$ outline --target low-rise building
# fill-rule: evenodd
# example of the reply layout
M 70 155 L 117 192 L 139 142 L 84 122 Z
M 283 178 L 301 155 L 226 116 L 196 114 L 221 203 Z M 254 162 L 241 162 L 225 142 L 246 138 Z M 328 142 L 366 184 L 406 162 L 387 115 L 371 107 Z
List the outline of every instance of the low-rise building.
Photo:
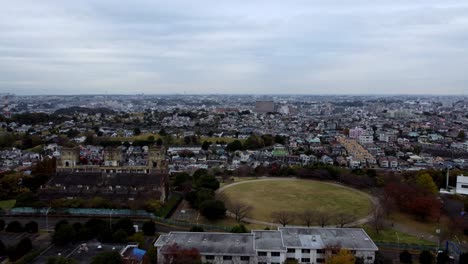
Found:
M 324 263 L 327 256 L 331 254 L 336 254 L 339 248 L 348 249 L 357 257 L 363 258 L 364 263 L 374 263 L 375 255 L 378 248 L 362 228 L 317 228 L 295 227 L 282 227 L 277 230 L 262 230 L 244 234 L 201 232 L 171 232 L 166 235 L 161 235 L 155 243 L 158 253 L 158 262 L 164 263 L 173 253 L 174 248 L 189 249 L 196 249 L 200 254 L 202 263 L 249 263 L 267 264 L 282 263 L 289 259 L 295 259 L 300 263 Z

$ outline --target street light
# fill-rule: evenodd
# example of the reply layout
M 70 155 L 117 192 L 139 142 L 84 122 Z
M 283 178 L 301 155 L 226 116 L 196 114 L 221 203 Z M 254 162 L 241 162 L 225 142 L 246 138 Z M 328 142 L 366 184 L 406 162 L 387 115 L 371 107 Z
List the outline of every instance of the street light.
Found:
M 395 232 L 395 233 L 397 237 L 397 245 L 398 249 L 397 256 L 398 257 L 399 252 L 400 254 L 400 249 L 399 245 L 400 243 L 400 239 L 398 233 L 399 232 Z
M 45 213 L 46 219 L 46 232 L 48 233 L 49 232 L 48 223 L 48 215 L 49 211 L 51 208 L 52 207 L 48 207 Z
M 109 215 L 109 227 L 111 231 L 112 229 L 111 221 L 112 213 L 114 209 L 111 209 Z

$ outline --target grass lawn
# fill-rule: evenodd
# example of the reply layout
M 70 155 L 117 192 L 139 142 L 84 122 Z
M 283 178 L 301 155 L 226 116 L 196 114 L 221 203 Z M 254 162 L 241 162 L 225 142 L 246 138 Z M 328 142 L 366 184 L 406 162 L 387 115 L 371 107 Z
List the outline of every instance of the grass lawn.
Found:
M 199 223 L 202 224 L 215 225 L 219 226 L 232 227 L 236 226 L 238 224 L 235 220 L 235 219 L 230 217 L 226 217 L 222 219 L 216 220 L 209 220 L 200 215 L 199 219 Z M 268 226 L 254 224 L 244 223 L 242 223 L 247 229 L 252 230 L 263 230 Z M 274 230 L 277 227 L 273 227 Z
M 248 204 L 254 207 L 249 218 L 270 222 L 274 222 L 271 218 L 271 212 L 283 210 L 298 213 L 302 212 L 306 209 L 317 210 L 323 210 L 333 212 L 340 212 L 352 214 L 359 218 L 367 216 L 372 209 L 372 203 L 367 195 L 359 191 L 327 183 L 308 180 L 271 180 L 262 181 L 246 181 L 242 183 L 226 189 L 222 192 L 228 198 Z M 298 219 L 294 224 L 301 224 Z
M 363 227 L 368 234 L 374 241 L 379 242 L 387 242 L 396 243 L 400 242 L 398 243 L 426 245 L 432 246 L 435 245 L 434 243 L 414 236 L 396 231 L 391 229 L 386 229 L 379 231 L 379 234 L 376 233 L 374 229 L 368 226 Z
M 3 200 L 1 201 L 0 202 L 0 208 L 5 210 L 9 210 L 9 209 L 13 208 L 16 203 L 16 200 Z

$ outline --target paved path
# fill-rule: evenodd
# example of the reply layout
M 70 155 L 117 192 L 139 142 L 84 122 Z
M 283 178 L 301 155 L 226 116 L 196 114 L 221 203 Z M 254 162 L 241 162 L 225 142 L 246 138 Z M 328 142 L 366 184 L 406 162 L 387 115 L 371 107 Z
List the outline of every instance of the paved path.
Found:
M 237 182 L 223 186 L 216 191 L 216 195 L 220 193 L 226 189 L 237 185 L 246 183 L 263 181 L 290 180 L 307 180 L 305 179 L 298 179 L 295 177 L 280 177 L 276 178 L 268 177 L 260 177 L 260 179 Z M 350 187 L 335 183 L 322 181 L 325 183 L 344 188 L 348 189 L 352 191 L 359 192 L 367 196 L 372 202 L 374 207 L 377 207 L 379 204 L 378 199 L 364 192 L 354 189 Z M 248 223 L 256 224 L 274 227 L 281 226 L 281 224 L 274 223 L 270 222 L 257 220 L 249 218 L 245 218 L 242 220 Z M 372 213 L 367 216 L 356 221 L 347 224 L 345 225 L 351 227 L 356 226 L 364 224 L 370 221 L 373 218 Z M 234 218 L 234 214 L 228 211 L 227 215 Z M 328 227 L 337 227 L 335 225 Z M 321 181 L 315 181 L 318 182 L 323 182 Z M 314 181 L 313 179 L 309 181 Z

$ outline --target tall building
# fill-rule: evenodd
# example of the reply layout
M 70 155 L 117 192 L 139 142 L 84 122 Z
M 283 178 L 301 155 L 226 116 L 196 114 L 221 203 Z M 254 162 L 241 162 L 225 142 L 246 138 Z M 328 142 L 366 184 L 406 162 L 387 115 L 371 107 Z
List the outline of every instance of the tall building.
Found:
M 264 113 L 275 112 L 275 105 L 273 101 L 256 101 L 255 106 L 255 112 L 258 113 Z

